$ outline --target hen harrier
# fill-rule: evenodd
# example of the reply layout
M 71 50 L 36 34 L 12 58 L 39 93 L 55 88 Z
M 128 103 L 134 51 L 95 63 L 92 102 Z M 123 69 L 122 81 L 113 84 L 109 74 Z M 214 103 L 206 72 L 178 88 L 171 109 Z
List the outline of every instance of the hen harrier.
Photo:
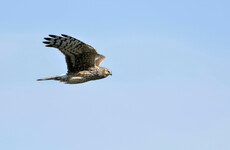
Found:
M 97 53 L 96 49 L 93 48 L 93 47 L 70 36 L 62 34 L 62 36 L 50 35 L 48 35 L 52 38 L 43 38 L 48 41 L 44 41 L 43 43 L 47 44 L 46 47 L 51 47 L 58 48 L 65 56 L 66 61 L 68 70 L 67 74 L 58 76 L 40 79 L 36 80 L 38 81 L 49 80 L 56 80 L 67 83 L 68 84 L 76 84 L 85 82 L 93 80 L 101 79 L 107 77 L 108 75 L 112 75 L 112 73 L 109 69 L 102 67 L 99 66 L 102 61 L 105 60 L 106 57 Z

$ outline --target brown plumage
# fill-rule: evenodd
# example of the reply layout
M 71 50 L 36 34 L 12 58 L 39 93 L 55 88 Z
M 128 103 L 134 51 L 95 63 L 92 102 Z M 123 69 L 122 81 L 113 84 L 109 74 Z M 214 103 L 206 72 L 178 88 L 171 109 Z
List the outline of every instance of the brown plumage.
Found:
M 97 53 L 96 49 L 95 49 L 91 46 L 81 41 L 67 35 L 62 34 L 62 36 L 50 35 L 49 36 L 51 37 L 43 39 L 47 40 L 42 43 L 47 44 L 46 47 L 51 47 L 58 48 L 65 56 L 68 70 L 67 74 L 58 76 L 40 79 L 36 80 L 38 81 L 51 80 L 58 80 L 62 82 L 64 82 L 68 84 L 74 84 L 86 82 L 91 80 L 95 80 L 104 78 L 108 76 L 108 75 L 112 75 L 112 73 L 109 69 L 102 67 L 99 66 L 102 61 L 106 59 L 106 57 Z

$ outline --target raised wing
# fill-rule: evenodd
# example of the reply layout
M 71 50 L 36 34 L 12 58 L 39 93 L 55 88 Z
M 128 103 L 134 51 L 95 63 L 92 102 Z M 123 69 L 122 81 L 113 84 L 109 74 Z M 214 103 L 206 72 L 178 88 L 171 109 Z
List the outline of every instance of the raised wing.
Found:
M 88 70 L 89 67 L 94 67 L 95 65 L 95 60 L 97 53 L 97 51 L 91 46 L 85 43 L 70 36 L 62 34 L 62 36 L 50 35 L 49 34 L 50 38 L 43 38 L 48 41 L 44 41 L 43 43 L 47 44 L 46 47 L 51 47 L 58 48 L 65 56 L 68 69 L 68 73 L 74 73 L 85 70 Z
M 95 62 L 96 66 L 99 66 L 103 60 L 104 61 L 106 58 L 106 57 L 102 55 L 98 54 L 97 54 L 95 58 Z

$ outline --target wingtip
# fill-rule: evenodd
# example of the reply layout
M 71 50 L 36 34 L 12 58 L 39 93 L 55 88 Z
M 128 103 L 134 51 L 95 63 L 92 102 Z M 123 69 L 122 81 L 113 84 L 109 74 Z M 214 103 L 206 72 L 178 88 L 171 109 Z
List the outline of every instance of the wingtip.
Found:
M 53 47 L 53 45 L 46 45 L 46 47 Z
M 58 36 L 50 34 L 49 36 L 55 38 Z
M 64 37 L 69 37 L 69 36 L 65 34 L 60 34 Z
M 45 37 L 44 39 L 49 41 L 50 40 L 52 39 L 50 38 Z
M 44 44 L 49 44 L 51 43 L 47 41 L 43 41 Z

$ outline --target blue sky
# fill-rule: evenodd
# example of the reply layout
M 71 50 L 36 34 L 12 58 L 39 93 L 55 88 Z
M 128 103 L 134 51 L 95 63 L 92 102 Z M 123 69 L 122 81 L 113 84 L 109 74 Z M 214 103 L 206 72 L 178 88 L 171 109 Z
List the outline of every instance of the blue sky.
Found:
M 0 149 L 9 150 L 64 150 L 153 150 L 230 150 L 230 127 L 230 69 L 230 43 L 230 20 L 229 1 L 199 0 L 187 1 L 177 0 L 149 1 L 145 0 L 141 1 L 130 0 L 124 1 L 106 1 L 102 0 L 96 1 L 56 1 L 32 1 L 23 0 L 19 1 L 5 1 L 0 4 L 0 18 L 1 22 L 0 35 L 1 52 L 0 61 L 1 76 L 0 93 Z M 63 33 L 75 37 L 91 45 L 108 58 L 101 64 L 113 71 L 113 75 L 105 79 L 77 85 L 68 85 L 54 81 L 42 82 L 36 82 L 37 78 L 47 77 L 66 73 L 67 69 L 63 55 L 56 49 L 46 48 L 42 42 L 44 37 L 50 34 L 61 34 Z

